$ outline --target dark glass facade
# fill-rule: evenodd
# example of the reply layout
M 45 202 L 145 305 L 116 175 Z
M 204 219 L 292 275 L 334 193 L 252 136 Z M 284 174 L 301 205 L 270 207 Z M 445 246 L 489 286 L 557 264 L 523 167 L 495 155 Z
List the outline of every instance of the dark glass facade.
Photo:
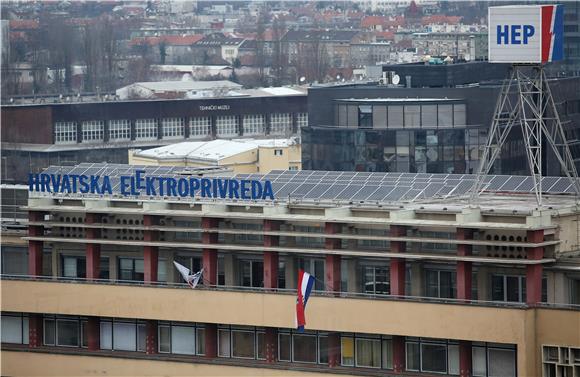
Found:
M 345 129 L 324 127 L 312 127 L 302 129 L 303 147 L 303 163 L 307 169 L 345 171 L 444 173 L 472 173 L 476 171 L 481 151 L 487 136 L 487 130 L 482 128 L 438 129 L 389 130 Z

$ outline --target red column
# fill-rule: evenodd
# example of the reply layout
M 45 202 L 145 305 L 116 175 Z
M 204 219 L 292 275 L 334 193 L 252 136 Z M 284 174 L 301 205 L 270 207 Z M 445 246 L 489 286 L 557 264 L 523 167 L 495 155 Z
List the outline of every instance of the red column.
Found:
M 43 241 L 34 241 L 30 240 L 28 247 L 28 274 L 32 276 L 41 276 L 42 274 L 43 245 Z M 28 230 L 28 235 L 31 237 L 40 237 L 44 235 L 44 229 L 42 225 L 29 225 Z M 29 222 L 41 222 L 44 218 L 44 213 L 40 212 L 35 212 L 29 211 Z
M 341 291 L 341 255 L 327 254 L 325 260 L 325 281 L 326 291 L 334 293 Z M 335 367 L 341 365 L 341 355 L 340 334 L 336 332 L 332 332 L 328 334 L 328 361 L 329 367 Z M 338 234 L 342 233 L 342 224 L 338 223 L 325 223 L 325 232 L 327 236 L 325 240 L 325 249 L 330 250 L 336 250 L 341 248 L 341 239 L 332 238 L 327 235 Z
M 158 276 L 158 247 L 154 246 L 148 245 L 144 247 L 144 282 L 146 283 L 157 282 Z M 144 242 L 155 242 L 159 240 L 159 231 L 147 229 L 144 232 Z M 159 224 L 159 219 L 157 216 L 149 215 L 144 215 L 143 221 L 144 227 L 151 227 Z
M 529 305 L 534 305 L 541 302 L 542 294 L 542 278 L 543 266 L 540 264 L 526 265 L 526 303 Z M 541 260 L 544 255 L 544 247 L 533 247 L 527 249 L 527 260 Z M 540 243 L 544 241 L 544 230 L 527 231 L 527 239 L 528 243 Z
M 86 278 L 89 280 L 98 279 L 100 270 L 100 260 L 101 244 L 86 243 Z M 85 219 L 85 223 L 89 225 L 91 224 L 100 223 L 102 216 L 99 214 L 87 213 Z M 86 239 L 100 239 L 100 229 L 94 228 L 86 228 Z
M 341 259 L 340 255 L 330 254 L 326 254 L 325 273 L 325 279 L 326 291 L 333 292 L 340 292 L 341 274 Z M 342 229 L 342 224 L 334 223 L 325 223 L 325 232 L 328 236 L 325 240 L 325 248 L 328 250 L 336 250 L 341 248 L 341 239 L 329 238 L 328 235 L 341 233 Z
M 277 251 L 264 251 L 263 272 L 264 284 L 264 288 L 278 288 L 278 268 L 279 256 Z M 279 246 L 279 236 L 268 235 L 264 235 L 264 247 L 274 247 Z M 280 228 L 280 222 L 272 220 L 264 220 L 264 231 L 278 231 Z
M 218 336 L 217 331 L 217 324 L 205 324 L 205 358 L 217 358 L 217 340 Z
M 472 345 L 471 341 L 459 341 L 459 359 L 460 377 L 471 377 L 472 373 Z
M 158 353 L 158 322 L 155 320 L 146 320 L 146 354 L 154 354 Z
M 393 372 L 399 374 L 404 372 L 405 368 L 405 337 L 401 336 L 392 336 L 393 348 Z
M 327 342 L 328 346 L 328 359 L 329 367 L 335 367 L 341 365 L 341 353 L 340 334 L 336 332 L 328 334 Z
M 202 262 L 204 270 L 203 276 L 204 284 L 207 285 L 217 285 L 217 249 L 203 248 L 202 251 Z M 202 232 L 202 243 L 207 244 L 214 244 L 218 243 L 218 232 Z M 211 218 L 202 218 L 202 229 L 206 230 L 209 229 L 214 229 L 219 227 L 219 219 Z M 207 339 L 207 332 L 206 337 Z
M 459 261 L 457 264 L 457 298 L 464 300 L 471 300 L 472 298 L 471 294 L 472 290 L 472 262 Z M 458 228 L 456 234 L 457 240 L 473 240 L 473 229 Z M 458 256 L 470 256 L 472 253 L 472 245 L 462 244 L 458 244 Z
M 264 284 L 264 288 L 278 288 L 278 278 L 279 256 L 278 252 L 274 251 L 264 251 L 263 270 Z M 266 361 L 270 363 L 276 361 L 278 352 L 277 341 L 278 333 L 277 328 L 267 327 L 265 329 L 265 351 Z M 272 247 L 279 246 L 279 236 L 269 235 L 264 235 L 264 247 Z M 276 231 L 280 230 L 280 222 L 272 220 L 265 220 L 263 225 L 264 231 Z
M 390 294 L 396 296 L 405 296 L 405 284 L 406 272 L 405 259 L 401 258 L 391 258 L 390 265 Z M 397 225 L 390 225 L 390 236 L 397 237 L 402 237 L 406 236 L 406 227 Z M 406 250 L 406 241 L 391 241 L 390 243 L 392 252 L 397 253 L 404 253 Z
M 277 328 L 267 327 L 265 329 L 265 345 L 266 349 L 265 351 L 266 361 L 270 363 L 277 361 L 278 349 L 278 341 L 277 343 L 278 333 Z
M 89 351 L 98 351 L 100 348 L 100 321 L 98 317 L 89 317 L 86 326 L 87 326 L 88 348 Z
M 204 270 L 203 277 L 203 285 L 217 285 L 217 249 L 203 248 L 202 251 L 202 262 Z M 218 349 L 218 333 L 216 324 L 207 323 L 205 326 L 205 358 L 216 358 Z M 202 243 L 207 244 L 218 244 L 218 232 L 204 232 L 202 234 Z M 202 218 L 202 229 L 206 230 L 218 228 L 220 219 L 212 218 Z
M 39 347 L 43 345 L 43 314 L 34 314 L 30 313 L 29 316 L 29 348 L 34 348 Z

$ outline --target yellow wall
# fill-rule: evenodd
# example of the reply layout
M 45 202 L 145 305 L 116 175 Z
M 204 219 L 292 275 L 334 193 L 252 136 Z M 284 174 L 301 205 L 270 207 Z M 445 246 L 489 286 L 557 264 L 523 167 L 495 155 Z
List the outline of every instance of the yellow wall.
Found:
M 296 144 L 285 148 L 263 147 L 259 147 L 259 164 L 261 173 L 267 173 L 273 170 L 287 170 L 292 167 L 298 170 L 302 170 L 301 155 L 301 144 Z M 274 151 L 281 148 L 283 152 L 282 156 L 276 156 Z
M 48 354 L 37 352 L 20 352 L 3 350 L 1 354 L 1 375 L 6 376 L 47 376 L 51 375 L 58 376 L 291 376 L 326 377 L 338 376 L 339 374 L 309 372 L 281 369 L 245 367 L 204 363 L 194 363 L 182 358 L 187 362 L 165 361 L 146 359 L 130 359 L 114 357 Z
M 541 344 L 571 345 L 580 346 L 580 312 L 554 309 L 525 309 L 381 300 L 354 299 L 315 296 L 310 299 L 307 312 L 308 328 L 318 330 L 414 336 L 518 344 L 518 354 L 518 370 L 521 375 L 532 375 L 539 369 L 539 352 Z M 205 290 L 82 284 L 4 280 L 2 284 L 2 311 L 80 315 L 230 324 L 288 328 L 294 327 L 295 296 L 290 294 L 275 294 Z
M 297 144 L 286 147 L 260 147 L 253 150 L 237 154 L 219 161 L 218 165 L 230 168 L 235 174 L 260 172 L 265 174 L 273 170 L 289 170 L 290 167 L 300 170 L 302 169 L 301 156 L 301 145 Z M 135 150 L 129 150 L 128 162 L 132 165 L 176 166 L 202 167 L 213 166 L 213 164 L 202 162 L 193 162 L 181 160 L 160 160 L 152 158 L 139 157 L 134 155 Z M 275 149 L 283 149 L 282 156 L 277 156 L 273 154 Z

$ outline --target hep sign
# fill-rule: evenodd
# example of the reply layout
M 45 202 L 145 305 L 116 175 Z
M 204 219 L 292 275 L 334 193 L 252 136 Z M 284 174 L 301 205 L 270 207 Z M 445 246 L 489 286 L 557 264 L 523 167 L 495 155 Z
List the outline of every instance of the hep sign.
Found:
M 563 5 L 518 5 L 516 6 L 505 6 L 489 7 L 489 26 L 488 31 L 489 61 L 493 63 L 545 63 L 563 59 Z
M 507 45 L 510 44 L 514 45 L 518 45 L 522 44 L 527 45 L 530 37 L 534 36 L 535 32 L 535 29 L 533 25 L 497 25 L 497 44 L 499 45 L 503 44 Z

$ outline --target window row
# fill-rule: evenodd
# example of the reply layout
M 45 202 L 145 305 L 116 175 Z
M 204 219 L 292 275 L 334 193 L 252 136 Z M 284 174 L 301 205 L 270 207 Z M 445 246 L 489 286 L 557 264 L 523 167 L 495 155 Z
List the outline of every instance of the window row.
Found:
M 335 124 L 341 127 L 370 129 L 399 128 L 440 128 L 465 127 L 467 123 L 466 118 L 466 104 L 420 104 L 398 105 L 371 105 L 337 104 L 335 107 Z
M 56 144 L 73 144 L 78 142 L 79 136 L 82 143 L 103 142 L 105 138 L 105 121 L 98 120 L 80 122 L 80 136 L 77 122 L 56 122 L 54 126 L 54 138 Z M 186 118 L 173 117 L 160 119 L 160 127 L 157 119 L 135 119 L 135 140 L 157 140 L 160 135 L 160 139 L 180 139 L 185 137 Z M 220 137 L 234 137 L 240 134 L 239 116 L 233 115 L 221 115 L 216 117 L 216 134 Z M 127 119 L 108 120 L 108 141 L 131 141 L 131 120 Z M 264 135 L 266 128 L 266 119 L 262 113 L 242 116 L 242 130 L 244 135 Z M 212 121 L 211 116 L 189 118 L 189 138 L 204 138 L 211 135 Z M 292 133 L 292 113 L 273 113 L 270 122 L 272 135 L 284 135 Z M 296 121 L 299 128 L 308 125 L 308 113 L 296 113 Z M 161 135 L 157 134 L 161 128 Z
M 405 368 L 409 371 L 454 375 L 459 375 L 459 345 L 457 341 L 437 339 L 405 337 Z M 340 338 L 341 365 L 351 367 L 393 369 L 393 337 L 358 333 L 341 333 Z M 289 329 L 278 329 L 278 361 L 328 365 L 329 344 L 327 332 L 311 331 L 299 333 Z M 261 360 L 266 358 L 265 330 L 260 327 L 219 325 L 217 335 L 218 357 Z M 205 328 L 204 324 L 176 322 L 158 322 L 158 353 L 189 355 L 205 355 Z M 472 342 L 472 367 L 474 376 L 491 377 L 507 377 L 516 376 L 516 349 L 514 345 Z M 100 349 L 145 352 L 147 328 L 144 321 L 134 320 L 102 318 L 99 325 Z M 88 347 L 88 323 L 85 317 L 45 315 L 43 321 L 43 344 L 49 346 L 72 347 Z M 19 313 L 2 313 L 2 343 L 28 344 L 28 315 Z

